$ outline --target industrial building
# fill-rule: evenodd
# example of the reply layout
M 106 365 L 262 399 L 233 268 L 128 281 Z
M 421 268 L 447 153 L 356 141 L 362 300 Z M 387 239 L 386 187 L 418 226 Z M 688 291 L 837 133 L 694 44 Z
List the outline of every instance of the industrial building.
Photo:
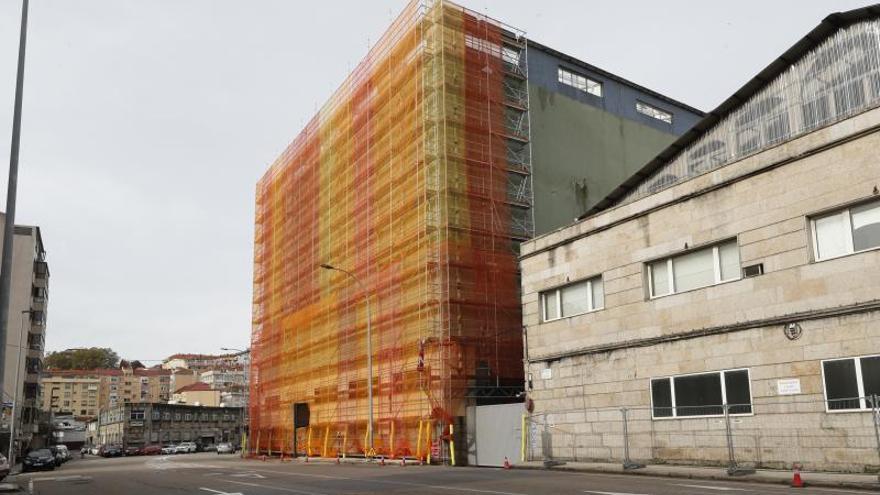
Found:
M 6 341 L 6 352 L 4 388 L 4 403 L 14 403 L 15 438 L 21 446 L 27 447 L 36 433 L 39 416 L 40 387 L 39 380 L 43 364 L 49 290 L 49 271 L 40 228 L 36 226 L 25 226 L 15 225 L 14 230 L 13 252 L 8 329 Z M 8 442 L 10 424 L 12 420 L 12 408 L 4 408 L 0 440 Z M 6 215 L 0 214 L 0 226 Z
M 311 455 L 370 455 L 432 457 L 465 461 L 466 406 L 523 400 L 522 333 L 518 261 L 519 243 L 572 221 L 702 117 L 700 111 L 532 41 L 517 29 L 446 1 L 411 2 L 334 94 L 270 168 L 257 185 L 249 447 L 252 452 L 296 452 Z
M 619 460 L 632 469 L 649 462 L 727 465 L 731 474 L 759 467 L 877 473 L 880 414 L 880 168 L 880 10 L 875 6 L 831 15 L 689 131 L 591 209 L 580 221 L 523 243 L 521 259 L 527 386 L 531 411 L 527 457 L 540 460 Z
M 190 405 L 155 403 L 126 403 L 102 411 L 99 416 L 93 441 L 98 444 L 107 445 L 119 445 L 124 448 L 192 441 L 203 447 L 223 442 L 232 442 L 239 445 L 243 434 L 242 408 L 213 407 Z

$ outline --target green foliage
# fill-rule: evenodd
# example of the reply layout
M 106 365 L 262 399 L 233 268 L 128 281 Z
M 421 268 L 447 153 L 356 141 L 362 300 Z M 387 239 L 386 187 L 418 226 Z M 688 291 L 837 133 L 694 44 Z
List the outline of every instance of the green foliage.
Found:
M 93 348 L 70 349 L 63 351 L 53 352 L 49 353 L 45 360 L 46 367 L 50 369 L 64 370 L 77 369 L 82 369 L 89 370 L 103 368 L 114 368 L 118 366 L 120 359 L 116 352 L 109 348 L 105 348 L 91 347 Z

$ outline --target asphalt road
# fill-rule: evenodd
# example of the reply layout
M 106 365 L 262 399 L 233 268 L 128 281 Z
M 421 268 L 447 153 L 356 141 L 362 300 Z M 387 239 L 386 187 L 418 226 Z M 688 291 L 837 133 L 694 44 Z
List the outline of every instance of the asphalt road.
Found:
M 207 453 L 201 454 L 104 459 L 93 457 L 69 462 L 56 471 L 24 474 L 11 477 L 25 489 L 33 479 L 34 494 L 43 495 L 208 495 L 212 494 L 245 495 L 347 495 L 352 494 L 411 495 L 649 495 L 766 494 L 801 493 L 815 495 L 835 495 L 869 493 L 853 490 L 811 488 L 796 490 L 784 486 L 736 482 L 703 481 L 628 475 L 612 475 L 531 470 L 418 466 L 346 464 L 263 462 Z

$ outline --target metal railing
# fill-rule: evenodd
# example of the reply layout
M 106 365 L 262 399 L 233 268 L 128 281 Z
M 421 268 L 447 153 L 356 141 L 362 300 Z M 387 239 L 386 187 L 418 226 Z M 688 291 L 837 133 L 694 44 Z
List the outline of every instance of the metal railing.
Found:
M 637 469 L 647 464 L 667 464 L 725 466 L 729 475 L 747 474 L 756 468 L 791 469 L 797 466 L 813 470 L 823 471 L 880 473 L 880 396 L 873 396 L 832 400 L 812 396 L 782 396 L 753 399 L 750 404 L 725 404 L 706 406 L 653 407 L 649 406 L 586 408 L 532 414 L 527 420 L 526 460 L 541 461 L 548 465 L 570 462 L 619 462 L 627 469 Z

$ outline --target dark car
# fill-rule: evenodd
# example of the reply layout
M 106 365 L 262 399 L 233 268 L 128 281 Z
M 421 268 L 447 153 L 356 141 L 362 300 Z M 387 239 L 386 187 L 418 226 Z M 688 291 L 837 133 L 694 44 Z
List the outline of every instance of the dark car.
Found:
M 136 447 L 132 446 L 134 447 L 129 447 L 124 451 L 124 455 L 127 456 L 135 456 L 142 455 L 142 450 L 140 447 Z
M 149 445 L 141 448 L 141 455 L 158 455 L 162 453 L 162 445 Z
M 54 470 L 56 466 L 56 458 L 50 449 L 40 449 L 32 451 L 26 455 L 22 462 L 23 464 L 22 468 L 23 472 L 42 470 Z
M 106 458 L 113 457 L 119 457 L 123 455 L 123 449 L 118 446 L 106 446 L 102 451 L 101 456 Z

